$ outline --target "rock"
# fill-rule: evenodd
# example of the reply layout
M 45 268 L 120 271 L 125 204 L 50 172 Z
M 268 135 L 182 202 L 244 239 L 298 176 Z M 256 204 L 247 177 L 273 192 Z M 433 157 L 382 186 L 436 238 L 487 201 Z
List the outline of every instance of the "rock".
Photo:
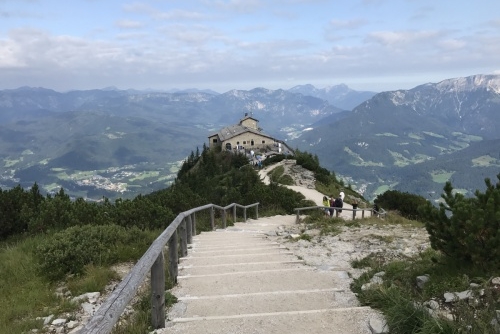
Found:
M 381 272 L 376 273 L 375 272 L 374 277 L 381 277 L 385 276 L 386 273 L 383 271 Z
M 378 276 L 373 276 L 370 280 L 371 283 L 376 284 L 382 284 L 383 282 L 383 281 L 382 277 Z
M 89 292 L 91 293 L 86 293 L 72 298 L 72 302 L 76 302 L 77 303 L 82 302 L 87 300 L 90 303 L 95 304 L 97 300 L 100 296 L 100 292 Z
M 449 292 L 444 294 L 445 302 L 447 303 L 466 299 L 473 296 L 472 291 L 470 290 L 466 290 L 461 292 L 449 293 Z
M 298 234 L 290 234 L 290 237 L 294 239 L 298 238 L 301 236 Z
M 479 288 L 480 286 L 479 284 L 475 283 L 470 283 L 470 288 L 475 289 Z
M 429 276 L 427 275 L 421 275 L 423 276 L 418 276 L 416 277 L 416 281 L 417 287 L 421 290 L 423 289 L 425 285 L 429 280 Z
M 79 324 L 78 322 L 74 321 L 69 321 L 66 326 L 68 329 L 72 329 L 76 328 Z
M 36 320 L 43 320 L 43 325 L 45 326 L 49 324 L 52 320 L 54 317 L 54 315 L 52 314 L 46 317 L 37 317 Z
M 64 325 L 67 321 L 67 319 L 60 318 L 53 320 L 51 324 L 54 326 L 59 327 L 64 326 Z
M 491 282 L 492 282 L 492 284 L 496 285 L 500 285 L 500 277 L 497 277 L 493 278 Z
M 82 302 L 81 306 L 83 310 L 85 313 L 86 314 L 90 316 L 93 316 L 96 310 L 96 306 L 87 302 L 83 303 Z
M 433 300 L 430 300 L 425 302 L 424 301 L 423 305 L 430 309 L 435 310 L 439 309 L 439 303 L 437 301 Z
M 372 333 L 374 334 L 378 334 L 389 333 L 389 329 L 387 324 L 385 320 L 382 320 L 374 318 L 370 318 L 369 323 L 369 327 Z
M 84 326 L 82 325 L 79 326 L 70 331 L 69 334 L 74 334 L 78 333 L 82 330 Z

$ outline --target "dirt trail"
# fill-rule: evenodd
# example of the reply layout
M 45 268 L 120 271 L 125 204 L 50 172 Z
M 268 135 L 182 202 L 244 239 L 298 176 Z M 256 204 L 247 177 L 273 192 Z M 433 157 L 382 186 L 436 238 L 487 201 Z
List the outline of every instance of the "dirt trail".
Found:
M 323 206 L 322 202 L 323 196 L 327 195 L 328 198 L 332 194 L 323 194 L 315 189 L 315 181 L 313 172 L 296 165 L 294 160 L 283 160 L 278 163 L 259 170 L 259 175 L 261 179 L 265 184 L 269 184 L 270 180 L 268 175 L 271 171 L 279 166 L 285 166 L 285 173 L 292 176 L 295 182 L 295 185 L 286 185 L 286 187 L 304 195 L 306 199 L 313 201 L 317 206 Z M 352 219 L 352 211 L 348 210 L 343 210 L 339 216 L 347 220 Z M 348 209 L 352 209 L 352 205 L 344 201 L 343 208 Z M 365 210 L 365 217 L 371 216 L 371 212 Z M 356 215 L 362 215 L 359 211 Z

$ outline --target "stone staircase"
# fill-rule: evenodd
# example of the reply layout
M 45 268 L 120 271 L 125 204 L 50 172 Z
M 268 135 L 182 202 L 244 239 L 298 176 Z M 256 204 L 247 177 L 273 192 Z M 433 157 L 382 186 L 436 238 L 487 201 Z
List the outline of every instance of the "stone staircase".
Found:
M 306 265 L 286 248 L 286 244 L 281 245 L 271 241 L 268 237 L 281 225 L 294 223 L 295 216 L 276 216 L 237 224 L 226 229 L 200 234 L 193 238 L 193 243 L 187 257 L 180 259 L 178 284 L 172 291 L 179 300 L 167 315 L 167 327 L 155 333 L 346 333 L 371 333 L 368 323 L 370 319 L 379 316 L 375 311 L 367 307 L 359 307 L 356 298 L 349 289 L 350 277 L 342 268 L 325 271 L 321 271 Z

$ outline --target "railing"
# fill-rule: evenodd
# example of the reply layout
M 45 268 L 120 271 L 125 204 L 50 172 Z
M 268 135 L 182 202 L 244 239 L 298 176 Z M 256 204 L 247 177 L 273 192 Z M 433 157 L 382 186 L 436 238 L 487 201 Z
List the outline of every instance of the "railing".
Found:
M 327 209 L 331 210 L 334 209 L 336 213 L 336 217 L 340 216 L 339 215 L 339 211 L 337 210 L 348 211 L 352 211 L 352 220 L 356 219 L 357 213 L 357 212 L 361 211 L 361 218 L 365 218 L 365 211 L 371 212 L 371 216 L 385 217 L 386 213 L 381 207 L 378 212 L 373 209 L 361 209 L 339 208 L 335 207 L 319 206 L 310 206 L 312 207 L 295 208 L 296 214 L 296 223 L 298 223 L 300 219 L 299 217 L 300 215 L 300 211 L 310 210 L 319 208 L 325 210 L 323 209 Z
M 196 217 L 195 213 L 204 210 L 210 209 L 210 219 L 212 231 L 215 227 L 214 209 L 222 210 L 222 227 L 226 228 L 226 211 L 232 208 L 233 219 L 236 223 L 236 211 L 237 207 L 244 209 L 244 221 L 246 221 L 248 208 L 255 207 L 256 219 L 258 219 L 258 203 L 245 206 L 233 203 L 225 207 L 222 207 L 212 204 L 199 207 L 180 213 L 165 230 L 161 233 L 128 274 L 118 285 L 89 321 L 79 333 L 84 334 L 90 333 L 103 334 L 109 333 L 120 317 L 124 310 L 146 278 L 148 271 L 151 271 L 152 319 L 152 325 L 153 329 L 165 327 L 165 285 L 164 248 L 168 244 L 170 278 L 176 283 L 178 274 L 178 244 L 180 248 L 181 257 L 187 256 L 188 244 L 192 243 L 192 238 L 196 233 Z

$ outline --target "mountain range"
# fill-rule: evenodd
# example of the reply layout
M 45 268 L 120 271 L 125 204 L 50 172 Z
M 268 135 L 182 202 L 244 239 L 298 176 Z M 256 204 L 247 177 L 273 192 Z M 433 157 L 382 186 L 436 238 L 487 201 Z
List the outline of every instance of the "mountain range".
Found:
M 500 76 L 477 75 L 421 85 L 412 89 L 378 93 L 354 91 L 343 85 L 318 89 L 311 85 L 296 86 L 289 90 L 257 88 L 250 90 L 232 90 L 221 94 L 208 90 L 196 90 L 161 92 L 156 91 L 118 90 L 112 87 L 83 91 L 57 92 L 49 89 L 25 87 L 0 91 L 0 187 L 29 186 L 36 182 L 47 192 L 57 191 L 62 185 L 71 195 L 90 199 L 131 197 L 168 186 L 173 180 L 182 161 L 193 151 L 207 142 L 207 137 L 222 127 L 236 123 L 247 113 L 258 119 L 265 132 L 288 142 L 290 146 L 317 154 L 322 165 L 336 173 L 369 199 L 387 189 L 396 189 L 426 195 L 442 192 L 443 181 L 451 179 L 458 189 L 469 195 L 484 184 L 484 177 L 495 177 L 500 163 L 498 135 L 496 129 L 500 128 Z
M 324 166 L 347 178 L 370 198 L 388 189 L 395 189 L 425 195 L 442 192 L 444 182 L 451 179 L 455 187 L 469 196 L 477 189 L 483 189 L 485 176 L 495 181 L 500 165 L 500 131 L 500 76 L 490 75 L 478 75 L 469 77 L 445 80 L 439 83 L 421 85 L 409 90 L 400 90 L 380 93 L 356 107 L 343 119 L 324 122 L 302 133 L 299 138 L 292 141 L 294 145 L 318 155 Z

